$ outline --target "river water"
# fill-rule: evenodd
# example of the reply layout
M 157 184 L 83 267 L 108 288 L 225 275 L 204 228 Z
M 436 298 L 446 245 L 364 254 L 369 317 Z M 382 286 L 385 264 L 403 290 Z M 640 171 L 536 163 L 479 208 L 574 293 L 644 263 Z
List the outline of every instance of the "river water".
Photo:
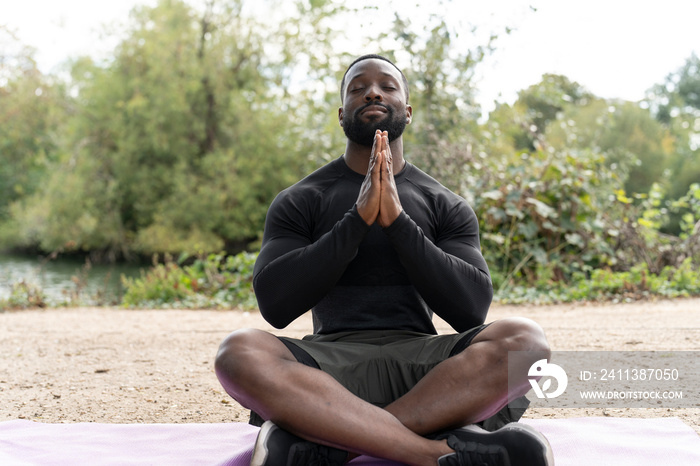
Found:
M 0 253 L 0 299 L 7 299 L 10 295 L 14 284 L 22 282 L 39 287 L 43 292 L 49 304 L 54 305 L 78 300 L 83 304 L 114 304 L 120 301 L 123 291 L 121 280 L 122 275 L 129 277 L 138 277 L 142 266 L 134 264 L 87 264 L 83 260 L 71 258 L 61 258 L 50 260 L 34 256 L 17 255 Z

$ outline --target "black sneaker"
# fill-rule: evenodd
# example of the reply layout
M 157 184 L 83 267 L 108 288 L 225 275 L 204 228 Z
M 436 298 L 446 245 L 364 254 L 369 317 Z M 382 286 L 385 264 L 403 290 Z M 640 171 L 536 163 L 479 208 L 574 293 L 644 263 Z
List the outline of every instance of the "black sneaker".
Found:
M 305 466 L 309 465 L 328 466 L 340 466 L 344 465 L 348 456 L 347 452 L 336 448 L 328 447 L 305 440 L 284 430 L 270 421 L 266 421 L 262 426 L 257 437 L 250 466 Z
M 447 439 L 448 445 L 456 452 L 440 457 L 437 465 L 444 466 L 550 466 L 554 465 L 553 453 L 548 441 L 543 435 L 530 426 L 516 422 L 508 424 L 494 432 L 490 432 L 476 426 L 469 426 L 440 434 L 435 439 Z

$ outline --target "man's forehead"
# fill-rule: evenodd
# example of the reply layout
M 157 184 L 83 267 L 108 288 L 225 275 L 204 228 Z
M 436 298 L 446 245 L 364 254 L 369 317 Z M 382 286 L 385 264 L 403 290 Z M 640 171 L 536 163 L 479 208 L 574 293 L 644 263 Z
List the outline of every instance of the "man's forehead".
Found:
M 377 71 L 381 74 L 395 79 L 400 82 L 401 78 L 401 74 L 398 69 L 384 60 L 372 58 L 369 58 L 358 62 L 348 70 L 346 80 L 349 82 L 354 79 L 362 76 L 370 72 Z

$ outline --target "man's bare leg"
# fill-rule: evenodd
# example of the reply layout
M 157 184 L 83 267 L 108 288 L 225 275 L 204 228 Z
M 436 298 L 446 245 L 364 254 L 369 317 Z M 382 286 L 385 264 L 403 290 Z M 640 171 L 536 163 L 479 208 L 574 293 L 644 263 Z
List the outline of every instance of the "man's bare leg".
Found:
M 413 432 L 424 435 L 451 428 L 455 428 L 479 422 L 495 414 L 507 404 L 508 400 L 525 394 L 530 386 L 527 380 L 527 371 L 531 364 L 540 359 L 549 358 L 550 352 L 546 338 L 540 326 L 529 319 L 509 318 L 495 322 L 475 336 L 470 345 L 460 353 L 440 363 L 423 378 L 412 390 L 385 408 Z M 527 351 L 528 359 L 518 362 L 522 369 L 518 384 L 511 382 L 510 387 L 514 392 L 509 393 L 508 351 Z
M 425 439 L 419 435 L 480 420 L 499 410 L 507 401 L 507 350 L 539 348 L 537 327 L 526 321 L 507 321 L 498 325 L 494 324 L 479 334 L 464 352 L 441 363 L 405 396 L 388 406 L 386 410 L 378 408 L 354 396 L 329 375 L 298 363 L 289 350 L 275 337 L 265 332 L 252 330 L 235 332 L 222 345 L 217 362 L 217 374 L 226 391 L 240 403 L 302 438 L 354 452 L 416 465 L 435 465 L 439 457 L 452 451 L 445 443 Z M 518 335 L 497 339 L 513 331 Z M 485 360 L 474 365 L 475 360 Z
M 298 363 L 286 346 L 270 333 L 253 330 L 236 331 L 224 341 L 217 360 L 216 369 L 218 377 L 226 391 L 242 405 L 253 410 L 288 431 L 308 440 L 361 454 L 367 454 L 412 465 L 436 465 L 438 457 L 452 451 L 445 443 L 425 439 L 412 432 L 390 413 L 356 397 L 329 375 L 319 370 Z M 232 361 L 234 353 L 237 360 Z

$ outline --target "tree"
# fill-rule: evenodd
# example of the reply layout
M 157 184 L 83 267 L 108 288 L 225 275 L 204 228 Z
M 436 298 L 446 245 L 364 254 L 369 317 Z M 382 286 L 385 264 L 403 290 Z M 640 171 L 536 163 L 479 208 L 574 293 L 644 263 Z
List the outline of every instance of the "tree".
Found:
M 71 85 L 75 96 L 75 114 L 71 120 L 67 148 L 42 191 L 15 212 L 24 228 L 24 236 L 47 250 L 61 249 L 89 251 L 113 259 L 138 253 L 177 252 L 208 252 L 228 248 L 235 251 L 258 237 L 266 209 L 274 194 L 297 178 L 303 161 L 295 159 L 294 142 L 285 138 L 286 117 L 273 104 L 274 69 L 264 65 L 266 54 L 255 22 L 240 14 L 242 2 L 208 3 L 204 12 L 197 12 L 180 0 L 163 0 L 154 7 L 135 8 L 127 35 L 117 49 L 114 60 L 103 67 L 84 59 L 74 61 Z
M 696 182 L 700 179 L 697 174 L 700 173 L 700 59 L 693 53 L 680 68 L 667 76 L 663 83 L 658 84 L 649 91 L 645 102 L 657 119 L 667 127 L 675 139 L 675 153 L 669 162 L 670 178 L 672 182 L 667 195 L 674 200 L 683 196 L 688 190 L 691 184 Z
M 15 245 L 16 225 L 11 220 L 10 205 L 32 194 L 39 188 L 47 173 L 48 167 L 56 157 L 58 148 L 57 129 L 64 116 L 64 101 L 61 87 L 39 71 L 33 57 L 33 50 L 22 45 L 7 28 L 0 27 L 0 168 L 0 247 L 6 247 Z
M 518 128 L 513 128 L 510 133 L 516 148 L 527 150 L 536 149 L 539 145 L 538 140 L 542 138 L 548 129 L 551 123 L 559 119 L 572 108 L 586 105 L 594 98 L 584 87 L 562 75 L 545 74 L 540 82 L 518 93 L 518 99 L 514 105 L 515 111 L 521 114 L 523 118 L 519 123 Z
M 597 98 L 563 76 L 544 75 L 542 81 L 521 92 L 514 105 L 499 105 L 491 114 L 482 134 L 486 135 L 475 175 L 466 175 L 467 197 L 471 199 L 482 220 L 484 250 L 495 270 L 496 281 L 504 288 L 522 279 L 533 285 L 543 278 L 566 282 L 576 273 L 602 267 L 611 267 L 622 270 L 643 263 L 656 273 L 665 265 L 675 264 L 671 252 L 678 239 L 658 234 L 667 218 L 668 208 L 664 206 L 663 191 L 668 184 L 667 167 L 674 154 L 674 138 L 667 128 L 654 119 L 650 112 L 636 103 Z
M 555 124 L 551 125 L 547 134 L 547 140 L 559 150 L 567 147 L 581 149 L 590 148 L 604 155 L 610 167 L 619 173 L 624 181 L 624 189 L 628 194 L 648 192 L 654 183 L 668 185 L 666 170 L 674 152 L 674 139 L 668 129 L 655 120 L 648 110 L 640 107 L 637 103 L 593 98 L 584 105 L 572 106 L 562 113 Z

